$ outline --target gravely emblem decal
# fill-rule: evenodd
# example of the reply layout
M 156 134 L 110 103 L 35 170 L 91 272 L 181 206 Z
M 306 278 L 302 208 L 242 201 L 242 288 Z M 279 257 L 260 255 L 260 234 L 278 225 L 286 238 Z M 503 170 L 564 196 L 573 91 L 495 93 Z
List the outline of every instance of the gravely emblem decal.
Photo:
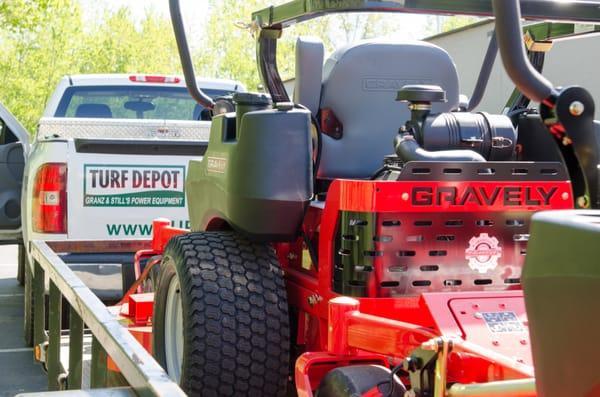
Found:
M 501 256 L 502 250 L 497 239 L 495 237 L 491 237 L 486 233 L 482 233 L 477 237 L 470 238 L 469 247 L 464 251 L 470 268 L 484 274 L 488 271 L 496 268 L 498 264 L 498 260 Z
M 227 160 L 226 158 L 214 157 L 207 157 L 207 169 L 209 172 L 220 173 L 225 173 L 227 166 Z

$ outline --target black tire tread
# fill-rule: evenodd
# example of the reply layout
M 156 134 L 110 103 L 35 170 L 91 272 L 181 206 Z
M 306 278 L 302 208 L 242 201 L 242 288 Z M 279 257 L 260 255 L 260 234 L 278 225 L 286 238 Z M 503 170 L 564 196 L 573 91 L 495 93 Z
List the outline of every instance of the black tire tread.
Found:
M 181 382 L 182 388 L 190 395 L 213 396 L 244 395 L 269 396 L 286 396 L 289 364 L 289 323 L 286 291 L 282 273 L 273 249 L 269 245 L 253 243 L 232 232 L 200 232 L 187 234 L 172 239 L 166 248 L 164 258 L 172 257 L 181 287 L 184 324 L 184 355 Z M 159 282 L 166 298 L 167 283 L 162 281 L 162 275 L 169 272 L 163 260 Z

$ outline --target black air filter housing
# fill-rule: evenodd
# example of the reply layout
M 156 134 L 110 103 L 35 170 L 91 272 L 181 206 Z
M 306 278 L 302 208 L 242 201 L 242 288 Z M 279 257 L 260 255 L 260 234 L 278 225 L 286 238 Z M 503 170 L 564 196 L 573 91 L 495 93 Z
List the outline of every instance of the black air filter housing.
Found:
M 517 140 L 517 133 L 509 117 L 501 115 L 493 115 L 484 113 L 451 112 L 428 116 L 425 120 L 422 130 L 423 148 L 430 151 L 453 150 L 472 150 L 482 155 L 487 161 L 508 161 L 514 159 Z

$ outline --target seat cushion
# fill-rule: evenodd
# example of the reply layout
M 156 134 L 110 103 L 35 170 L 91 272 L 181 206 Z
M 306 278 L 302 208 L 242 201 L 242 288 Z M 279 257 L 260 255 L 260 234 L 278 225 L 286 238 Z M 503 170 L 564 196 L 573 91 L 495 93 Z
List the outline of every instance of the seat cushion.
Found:
M 423 42 L 399 42 L 363 41 L 336 51 L 325 64 L 324 69 L 320 105 L 320 109 L 331 109 L 343 127 L 343 138 L 336 140 L 328 136 L 323 136 L 323 150 L 319 178 L 368 178 L 380 167 L 385 156 L 393 153 L 393 141 L 399 129 L 411 117 L 406 103 L 395 101 L 399 89 L 408 84 L 421 84 L 438 85 L 447 91 L 448 102 L 433 105 L 433 112 L 444 112 L 456 108 L 459 102 L 458 76 L 455 65 L 446 51 L 434 45 Z

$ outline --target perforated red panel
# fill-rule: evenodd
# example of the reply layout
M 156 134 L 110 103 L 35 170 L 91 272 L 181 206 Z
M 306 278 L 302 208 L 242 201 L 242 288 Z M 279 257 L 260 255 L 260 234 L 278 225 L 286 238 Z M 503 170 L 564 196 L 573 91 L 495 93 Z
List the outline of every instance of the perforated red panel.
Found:
M 393 297 L 432 292 L 503 290 L 520 288 L 521 269 L 526 255 L 530 218 L 537 210 L 572 208 L 571 187 L 563 170 L 555 165 L 540 163 L 486 163 L 485 168 L 477 164 L 453 164 L 409 163 L 398 176 L 398 181 L 339 181 L 339 207 L 333 285 L 335 291 L 346 295 L 370 297 Z

